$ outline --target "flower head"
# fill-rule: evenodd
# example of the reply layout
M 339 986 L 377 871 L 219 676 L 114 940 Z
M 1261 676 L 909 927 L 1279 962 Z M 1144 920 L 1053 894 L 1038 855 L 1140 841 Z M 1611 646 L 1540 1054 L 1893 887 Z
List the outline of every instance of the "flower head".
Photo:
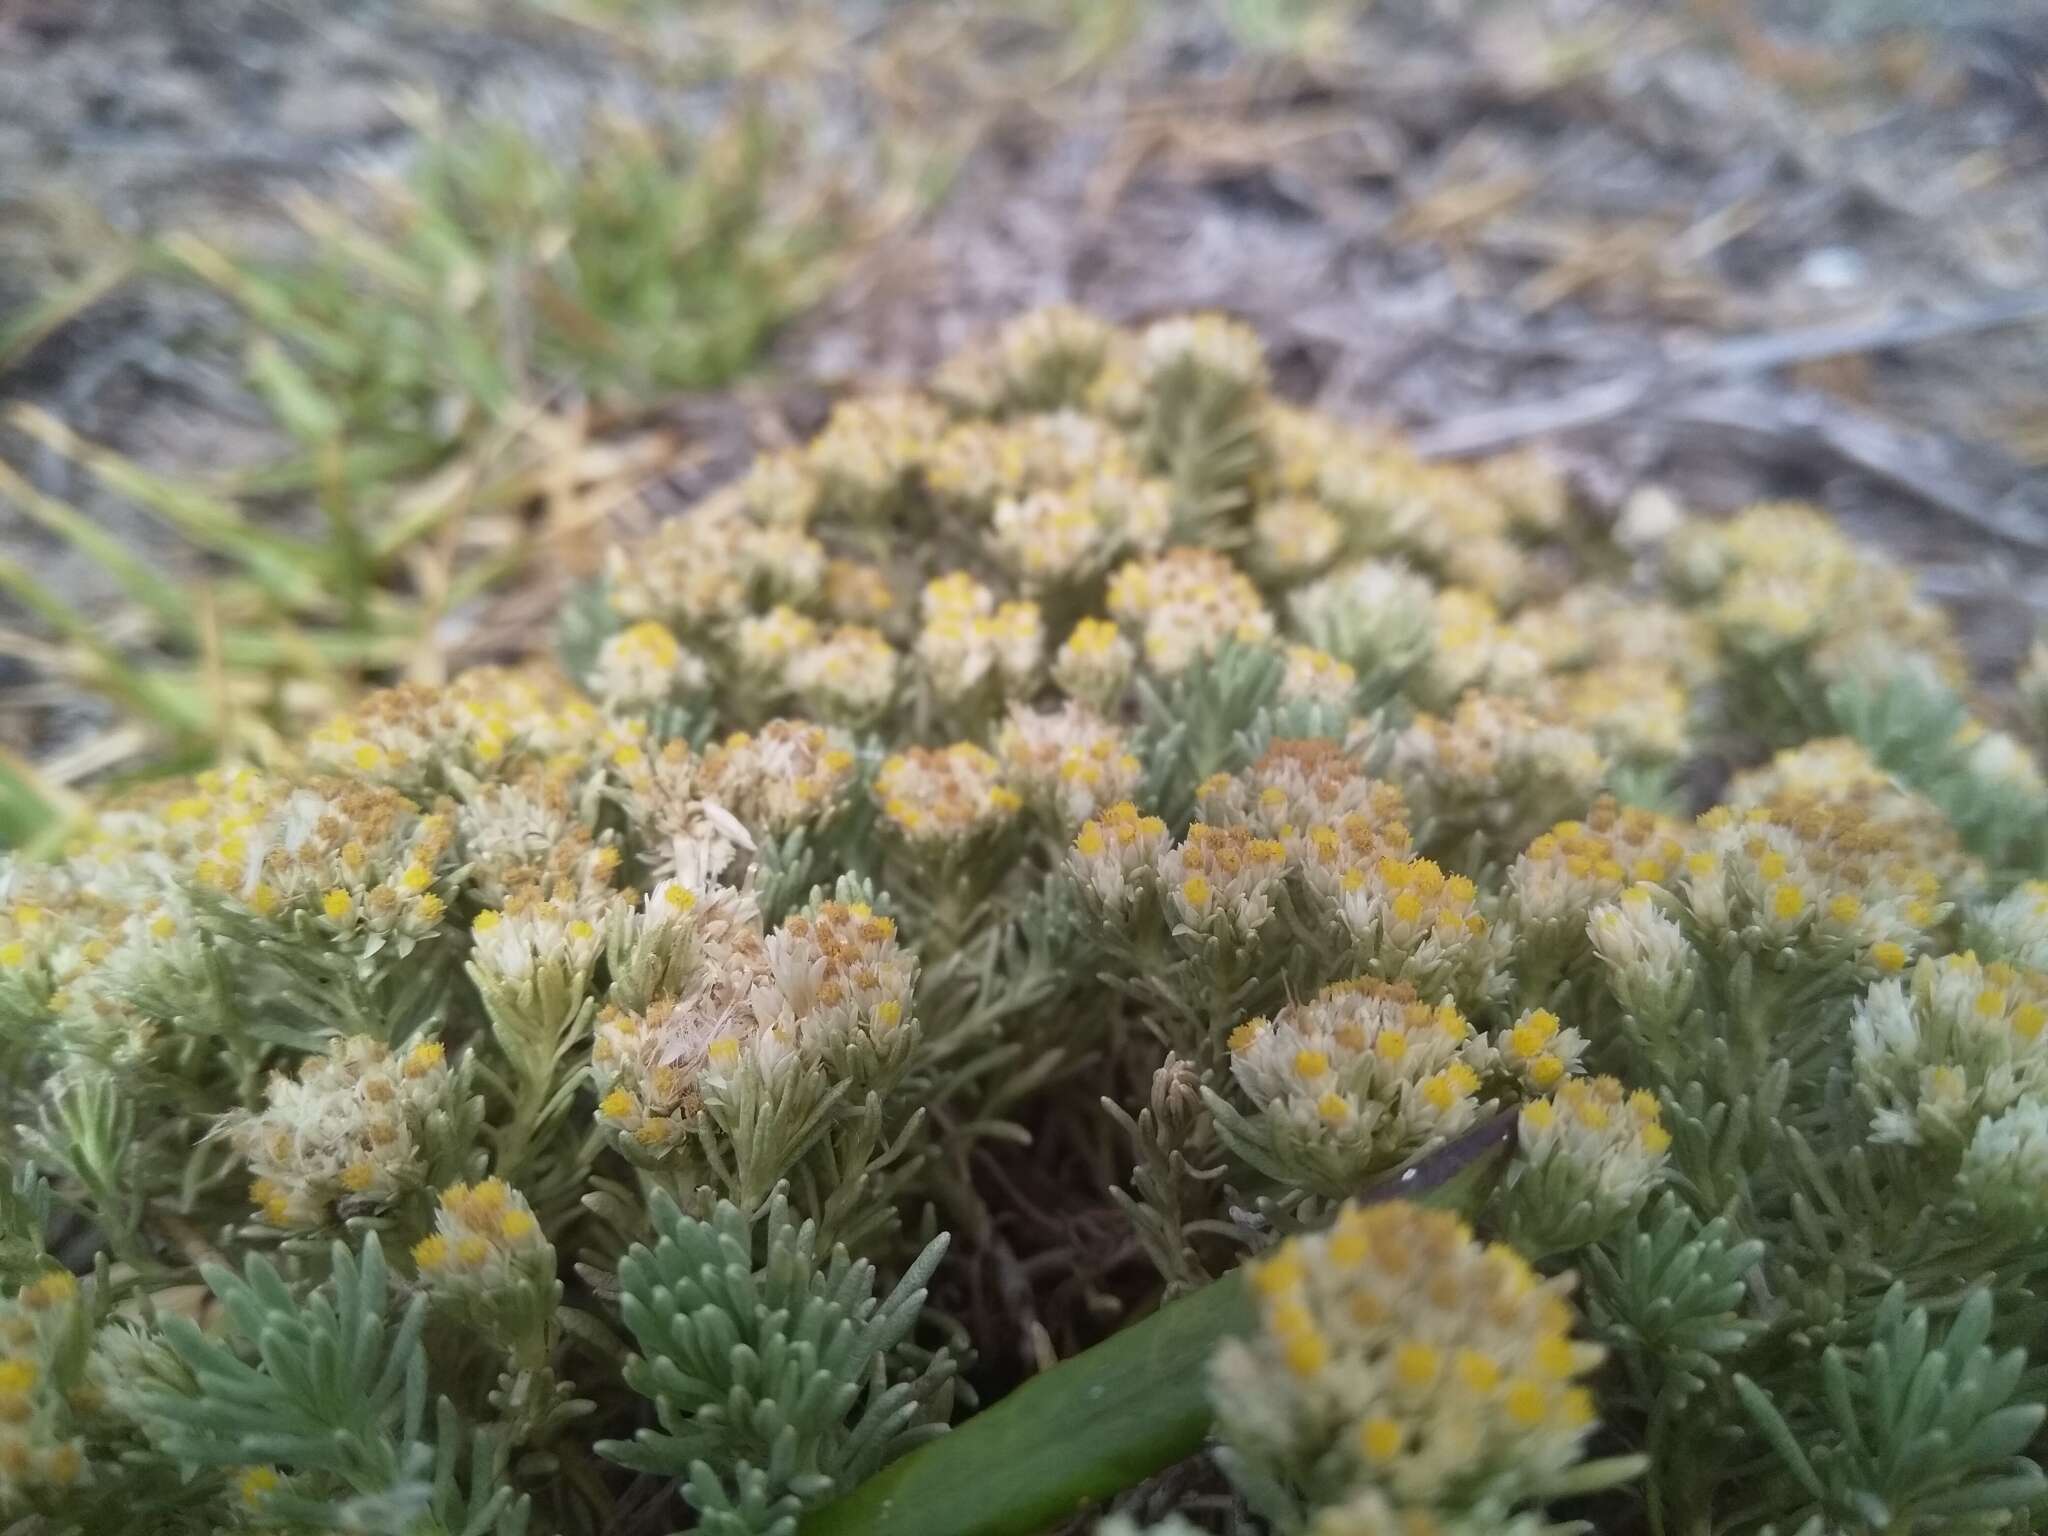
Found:
M 1101 914 L 1113 921 L 1126 920 L 1158 890 L 1158 868 L 1171 840 L 1164 820 L 1140 813 L 1133 803 L 1126 801 L 1113 805 L 1080 826 L 1068 857 L 1068 867 L 1080 890 Z
M 1183 929 L 1191 933 L 1220 936 L 1241 942 L 1258 932 L 1274 915 L 1272 889 L 1288 874 L 1287 846 L 1278 838 L 1262 837 L 1248 826 L 1218 826 L 1197 822 L 1191 825 L 1184 841 L 1159 856 L 1158 877 L 1168 910 Z
M 1375 1493 L 1397 1505 L 1451 1511 L 1492 1501 L 1504 1505 L 1532 1494 L 1579 1458 L 1593 1419 L 1590 1394 L 1578 1381 L 1601 1359 L 1599 1348 L 1573 1341 L 1565 1281 L 1542 1281 L 1517 1254 L 1502 1245 L 1482 1246 L 1461 1221 L 1446 1213 L 1396 1202 L 1342 1211 L 1327 1233 L 1289 1240 L 1250 1270 L 1259 1323 L 1251 1338 L 1226 1344 L 1214 1359 L 1211 1396 L 1220 1435 L 1235 1453 L 1324 1508 Z
M 966 741 L 937 749 L 917 747 L 884 759 L 874 782 L 874 797 L 889 828 L 911 846 L 928 851 L 957 848 L 1008 825 L 1022 804 L 1020 797 L 1004 784 L 1000 765 L 985 749 Z
M 1987 1221 L 2022 1238 L 2035 1238 L 2048 1228 L 2048 1098 L 2031 1095 L 1980 1121 L 1962 1157 L 1957 1184 L 1974 1211 Z
M 1366 978 L 1332 984 L 1310 1001 L 1289 1005 L 1271 1019 L 1251 1019 L 1229 1037 L 1231 1079 L 1248 1113 L 1219 1115 L 1219 1131 L 1246 1159 L 1294 1184 L 1333 1196 L 1357 1187 L 1361 1181 L 1467 1129 L 1493 1105 L 1481 1090 L 1494 1065 L 1494 1050 L 1451 1003 L 1427 1004 L 1409 987 Z
M 895 693 L 899 657 L 884 635 L 870 628 L 846 624 L 791 655 L 785 670 L 786 683 L 807 711 L 828 722 L 855 725 L 869 723 L 886 711 Z
M 249 1193 L 259 1220 L 272 1227 L 307 1230 L 325 1225 L 339 1213 L 390 1206 L 428 1181 L 442 1154 L 457 1090 L 441 1044 L 430 1040 L 396 1052 L 368 1036 L 338 1038 L 323 1055 L 305 1057 L 296 1074 L 274 1073 L 266 1088 L 264 1109 L 232 1112 L 218 1128 L 245 1158 L 253 1178 Z
M 1071 830 L 1108 805 L 1128 800 L 1138 791 L 1142 768 L 1121 730 L 1107 723 L 1086 705 L 1071 702 L 1055 710 L 1036 712 L 1014 704 L 997 737 L 996 749 L 1008 781 L 1031 803 L 1048 812 L 1061 830 Z
M 1631 1093 L 1616 1078 L 1565 1078 L 1547 1098 L 1531 1100 L 1520 1111 L 1516 1155 L 1508 1173 L 1505 1199 L 1509 1222 L 1518 1246 L 1533 1252 L 1549 1252 L 1597 1241 L 1640 1204 L 1662 1179 L 1671 1136 L 1661 1123 L 1661 1107 L 1655 1095 L 1641 1090 Z
M 844 806 L 855 781 L 857 765 L 851 739 L 841 730 L 797 720 L 774 720 L 751 732 L 734 732 L 705 753 L 698 776 L 699 793 L 724 807 L 758 834 L 780 836 L 798 827 L 824 822 Z
M 1174 548 L 1157 557 L 1129 561 L 1110 578 L 1107 602 L 1112 617 L 1141 631 L 1143 660 L 1156 672 L 1169 676 L 1182 672 L 1197 660 L 1213 655 L 1225 642 L 1260 643 L 1272 635 L 1273 621 L 1252 582 L 1223 556 L 1208 549 Z
M 1964 954 L 1921 960 L 1909 978 L 1877 981 L 1858 1006 L 1851 1025 L 1856 1082 L 1872 1112 L 1872 1139 L 1955 1149 L 1970 1140 L 1982 1119 L 2002 1113 L 2028 1096 L 2048 1096 L 2048 975 Z
M 1105 713 L 1122 697 L 1135 661 L 1135 650 L 1112 621 L 1082 618 L 1058 651 L 1053 666 L 1053 679 L 1066 694 Z
M 679 695 L 702 692 L 709 675 L 703 660 L 684 649 L 669 628 L 654 620 L 644 620 L 620 631 L 602 644 L 595 663 L 594 680 L 599 697 L 612 708 L 643 708 L 658 704 Z
M 1469 692 L 1449 717 L 1421 716 L 1396 739 L 1390 774 L 1405 792 L 1419 822 L 1431 827 L 1432 846 L 1504 862 L 1554 822 L 1585 812 L 1595 798 L 1606 762 L 1592 738 L 1574 727 L 1546 719 L 1511 699 Z

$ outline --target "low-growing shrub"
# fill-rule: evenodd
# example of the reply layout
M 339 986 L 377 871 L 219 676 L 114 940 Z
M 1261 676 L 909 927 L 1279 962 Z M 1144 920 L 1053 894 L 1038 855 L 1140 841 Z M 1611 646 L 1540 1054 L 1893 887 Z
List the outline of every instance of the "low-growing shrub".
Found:
M 376 693 L 265 768 L 227 768 L 111 802 L 60 859 L 0 871 L 0 1045 L 14 1176 L 0 1217 L 0 1508 L 25 1531 L 180 1530 L 994 1532 L 1041 1529 L 1215 1444 L 1134 1499 L 1151 1513 L 1182 1489 L 1194 1528 L 1376 1533 L 2028 1531 L 2043 1511 L 2037 1278 L 2048 1268 L 2048 792 L 2022 749 L 1970 717 L 1952 636 L 1904 579 L 1806 510 L 1762 506 L 1629 558 L 1533 457 L 1449 467 L 1274 399 L 1255 337 L 1214 315 L 1124 330 L 1056 309 L 1022 318 L 913 393 L 847 400 L 820 431 L 627 549 L 563 619 L 563 661 Z M 1683 816 L 1684 768 L 1745 740 L 1762 759 L 1696 820 Z

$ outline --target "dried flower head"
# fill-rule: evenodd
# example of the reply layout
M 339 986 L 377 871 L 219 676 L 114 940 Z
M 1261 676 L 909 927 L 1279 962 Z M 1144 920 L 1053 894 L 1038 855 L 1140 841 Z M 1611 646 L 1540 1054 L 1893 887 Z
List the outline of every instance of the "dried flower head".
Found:
M 800 826 L 822 823 L 845 805 L 858 769 L 851 740 L 843 731 L 796 720 L 774 720 L 751 732 L 735 732 L 705 753 L 697 778 L 699 793 L 722 806 L 758 834 L 780 836 Z
M 1083 704 L 1071 702 L 1055 710 L 1035 711 L 1013 704 L 995 743 L 1007 782 L 1019 791 L 1026 803 L 1043 809 L 1063 832 L 1071 831 L 1106 806 L 1131 799 L 1138 790 L 1143 766 L 1130 750 L 1124 734 Z
M 276 1073 L 268 1080 L 263 1110 L 232 1112 L 218 1127 L 247 1162 L 254 1178 L 249 1191 L 259 1219 L 270 1226 L 289 1229 L 317 1229 L 342 1215 L 388 1207 L 432 1180 L 435 1164 L 446 1154 L 457 1090 L 441 1044 L 429 1040 L 395 1052 L 375 1039 L 360 1036 L 337 1039 L 324 1054 L 303 1059 L 296 1074 Z
M 887 825 L 914 849 L 955 851 L 972 841 L 1007 826 L 1022 805 L 1021 797 L 1003 783 L 1000 765 L 986 750 L 968 741 L 937 749 L 917 747 L 885 759 L 876 776 L 873 795 Z

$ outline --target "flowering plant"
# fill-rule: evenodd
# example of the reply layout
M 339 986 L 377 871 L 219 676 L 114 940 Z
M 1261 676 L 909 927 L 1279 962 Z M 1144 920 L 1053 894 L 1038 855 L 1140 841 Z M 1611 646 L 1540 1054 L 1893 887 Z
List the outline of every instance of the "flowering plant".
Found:
M 865 397 L 614 560 L 564 617 L 561 660 L 377 692 L 312 735 L 297 758 L 128 792 L 51 861 L 0 864 L 0 1050 L 11 1179 L 0 1211 L 0 1530 L 352 1530 L 431 1536 L 701 1529 L 724 1536 L 1035 1530 L 1096 1499 L 1279 1536 L 1443 1532 L 1991 1532 L 2042 1528 L 2038 1284 L 2048 1265 L 2048 789 L 2024 748 L 1974 715 L 1951 632 L 1904 580 L 1808 510 L 1768 506 L 1624 549 L 1530 456 L 1451 467 L 1275 399 L 1255 337 L 1216 315 L 1165 320 L 1136 333 L 1050 309 L 946 364 L 923 393 Z M 1759 760 L 1694 818 L 1687 767 L 1709 749 Z

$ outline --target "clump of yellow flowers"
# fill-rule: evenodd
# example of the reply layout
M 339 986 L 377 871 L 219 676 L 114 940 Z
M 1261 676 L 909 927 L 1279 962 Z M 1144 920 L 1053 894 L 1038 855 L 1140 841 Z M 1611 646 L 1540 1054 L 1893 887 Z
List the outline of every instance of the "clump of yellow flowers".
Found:
M 1404 1530 L 1416 1521 L 1502 1521 L 1555 1488 L 1578 1461 L 1598 1414 L 1588 1378 L 1605 1352 L 1575 1336 L 1568 1281 L 1544 1278 L 1504 1245 L 1481 1243 L 1463 1221 L 1447 1213 L 1395 1202 L 1340 1209 L 1325 1232 L 1289 1240 L 1248 1270 L 1259 1319 L 1254 1334 L 1217 1352 L 1210 1391 L 1232 1472 L 1256 1495 L 1276 1503 L 1280 1523 L 1328 1533 L 1365 1529 Z
M 1166 1528 L 1312 1536 L 1529 1536 L 1560 1531 L 2014 1533 L 2040 1525 L 2038 1296 L 2048 1260 L 2048 780 L 1972 686 L 1948 621 L 1891 565 L 1811 508 L 1775 505 L 1617 532 L 1535 451 L 1458 465 L 1280 398 L 1254 331 L 1219 313 L 1124 327 L 1059 306 L 1005 325 L 913 388 L 838 400 L 811 441 L 781 447 L 607 559 L 565 614 L 555 655 L 377 690 L 274 756 L 118 793 L 47 858 L 0 859 L 0 1529 L 359 1530 L 543 1536 L 682 1525 L 727 1536 L 806 1530 L 898 1454 L 963 1458 L 949 1531 L 1030 1528 L 972 1437 L 934 1438 L 967 1407 L 1037 1377 L 1012 1407 L 1053 1448 L 1029 1506 L 1048 1522 L 1111 1492 Z M 1150 1372 L 1113 1415 L 1091 1412 L 1090 1352 L 1121 1328 L 1156 1329 L 1214 1369 Z M 1226 1474 L 1144 1459 L 1193 1440 L 1207 1400 Z M 1248 1291 L 1257 1326 L 1225 1345 L 1216 1325 Z

